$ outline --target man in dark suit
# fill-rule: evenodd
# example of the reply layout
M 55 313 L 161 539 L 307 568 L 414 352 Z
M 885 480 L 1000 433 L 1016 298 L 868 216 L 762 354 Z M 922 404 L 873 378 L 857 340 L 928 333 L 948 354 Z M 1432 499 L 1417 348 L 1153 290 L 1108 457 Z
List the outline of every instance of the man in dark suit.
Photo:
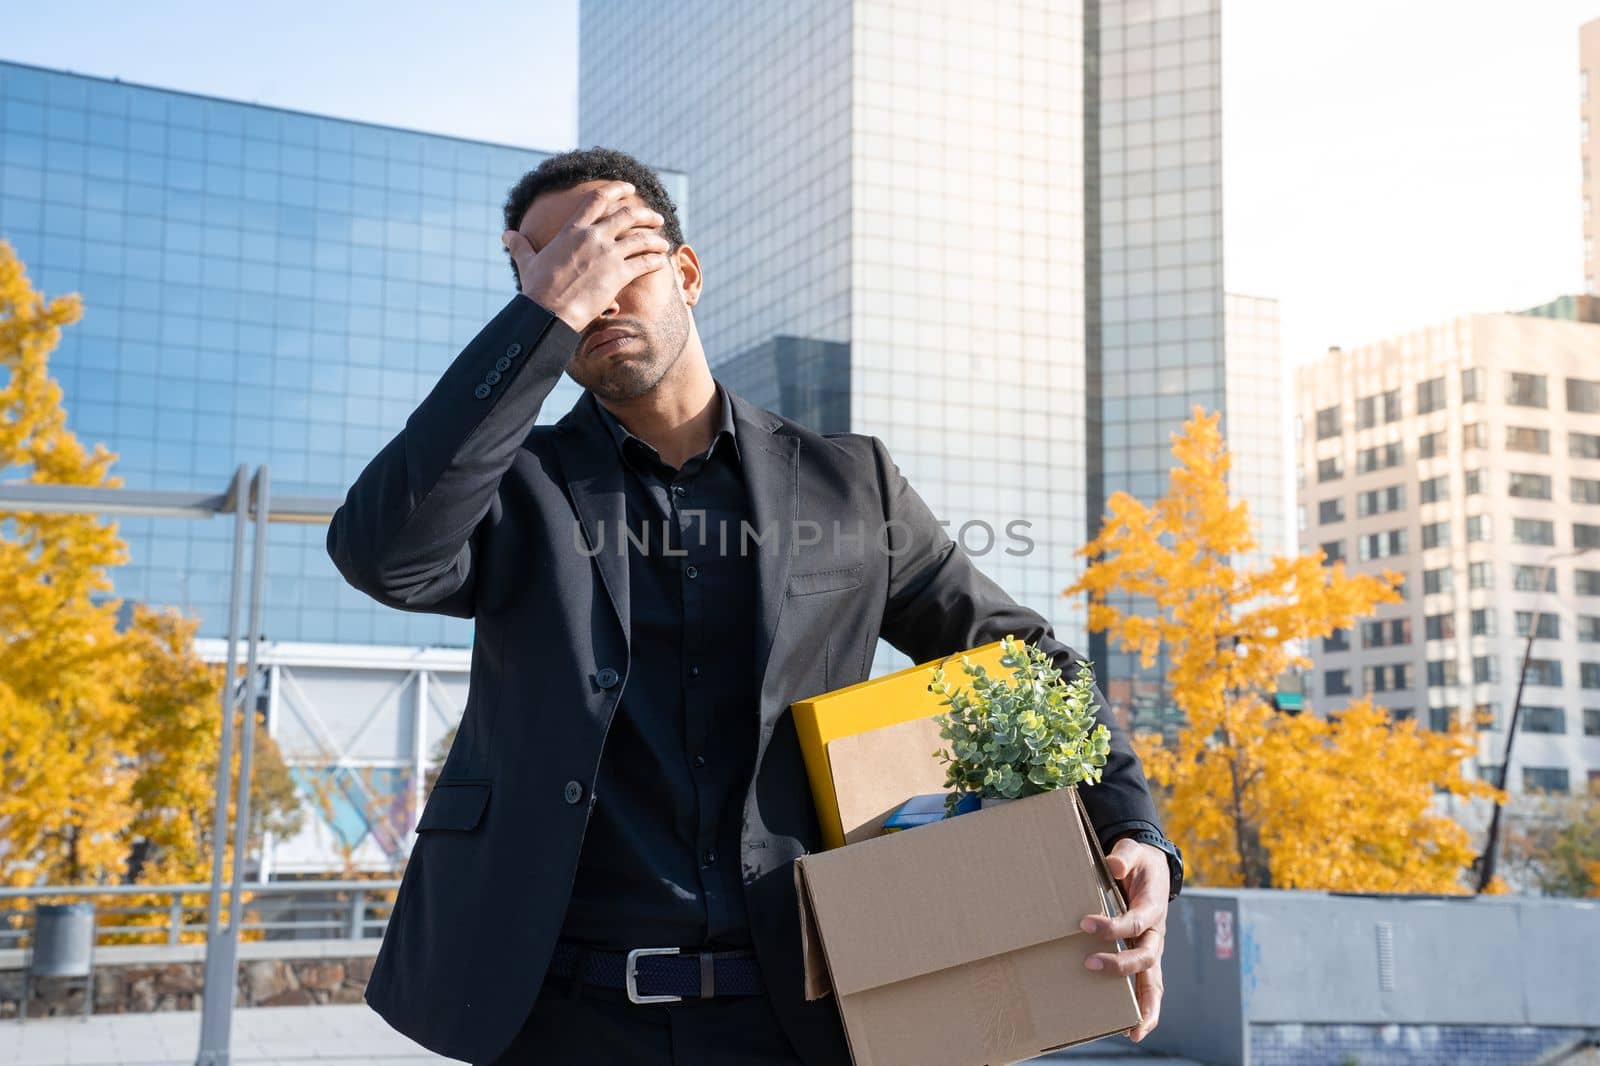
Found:
M 398 1029 L 435 1052 L 480 1063 L 849 1063 L 834 1002 L 804 1000 L 792 860 L 821 844 L 788 704 L 865 678 L 879 636 L 921 663 L 1010 635 L 1040 643 L 1069 674 L 1078 657 L 1036 612 L 1017 604 L 951 541 L 875 436 L 815 433 L 736 395 L 711 374 L 690 311 L 702 293 L 701 267 L 655 174 L 624 154 L 596 148 L 551 158 L 511 190 L 503 238 L 521 289 L 462 351 L 396 437 L 361 472 L 329 527 L 328 551 L 347 581 L 392 607 L 474 618 L 476 626 L 467 709 L 416 828 L 417 838 L 365 996 Z M 1114 737 L 1103 780 L 1083 797 L 1131 906 L 1122 918 L 1086 917 L 1083 928 L 1104 942 L 1084 963 L 1113 979 L 1133 973 L 1145 1017 L 1136 1040 L 1156 1025 L 1164 922 L 1182 863 L 1158 829 L 1141 768 L 1102 698 L 1097 710 Z M 564 371 L 587 391 L 555 425 L 535 425 L 536 415 Z

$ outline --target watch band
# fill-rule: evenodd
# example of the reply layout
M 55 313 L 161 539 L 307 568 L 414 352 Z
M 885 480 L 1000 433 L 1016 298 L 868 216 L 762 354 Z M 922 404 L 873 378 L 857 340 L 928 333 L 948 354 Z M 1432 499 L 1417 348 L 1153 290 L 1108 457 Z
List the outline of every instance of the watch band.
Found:
M 1184 868 L 1181 852 L 1177 845 L 1160 833 L 1145 829 L 1137 829 L 1122 836 L 1157 848 L 1166 854 L 1170 880 L 1169 891 L 1169 900 L 1176 899 L 1181 890 L 1183 880 Z

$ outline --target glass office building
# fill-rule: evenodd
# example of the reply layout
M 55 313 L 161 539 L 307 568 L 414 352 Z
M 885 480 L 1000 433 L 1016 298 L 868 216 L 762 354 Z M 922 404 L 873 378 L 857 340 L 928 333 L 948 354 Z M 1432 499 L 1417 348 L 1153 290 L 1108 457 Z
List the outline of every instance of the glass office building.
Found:
M 1230 419 L 1229 397 L 1259 393 L 1261 344 L 1251 350 L 1252 382 L 1232 389 L 1225 358 L 1220 159 L 1220 0 L 1095 0 L 927 6 L 880 0 L 836 0 L 772 9 L 721 0 L 679 11 L 581 0 L 580 141 L 614 146 L 690 173 L 704 210 L 685 234 L 705 265 L 706 289 L 695 315 L 712 367 L 757 401 L 814 426 L 876 434 L 976 563 L 1096 661 L 1109 697 L 1135 709 L 1161 710 L 1163 665 L 1146 670 L 1086 634 L 1084 602 L 1060 594 L 1083 570 L 1075 551 L 1097 531 L 1106 498 L 1122 489 L 1149 501 L 1166 488 L 1170 436 L 1197 403 Z M 1261 424 L 1240 435 L 1235 448 L 1271 448 L 1235 487 L 1268 522 L 1284 520 L 1283 434 Z M 792 382 L 811 381 L 826 352 L 837 399 L 826 406 Z M 686 53 L 711 93 L 665 93 Z M 1010 556 L 1004 530 L 1011 520 L 1026 521 L 1032 550 Z M 634 76 L 615 78 L 612 55 L 633 56 Z M 880 650 L 874 671 L 905 664 L 904 657 Z M 1287 425 L 1284 400 L 1257 420 Z M 782 370 L 784 344 L 802 364 Z
M 73 428 L 85 442 L 102 441 L 121 456 L 114 470 L 129 487 L 223 491 L 236 465 L 268 463 L 276 492 L 341 496 L 365 462 L 389 440 L 460 348 L 515 291 L 499 236 L 506 190 L 548 153 L 299 113 L 0 62 L 0 234 L 14 245 L 44 293 L 81 292 L 86 312 L 52 359 Z M 400 645 L 467 645 L 470 623 L 383 609 L 342 582 L 326 557 L 322 527 L 275 526 L 271 535 L 263 632 L 272 640 Z M 115 574 L 119 596 L 180 607 L 201 617 L 203 636 L 224 633 L 230 547 L 226 521 L 124 519 L 131 562 Z M 564 414 L 580 391 L 565 378 L 540 415 L 545 422 Z M 683 204 L 684 178 L 665 172 L 668 190 Z

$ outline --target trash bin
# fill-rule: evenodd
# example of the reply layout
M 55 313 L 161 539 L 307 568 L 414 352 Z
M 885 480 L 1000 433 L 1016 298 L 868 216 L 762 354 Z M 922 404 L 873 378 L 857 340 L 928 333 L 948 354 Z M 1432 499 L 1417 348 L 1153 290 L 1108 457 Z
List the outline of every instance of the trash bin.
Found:
M 92 1014 L 93 986 L 93 952 L 95 941 L 95 910 L 92 902 L 61 904 L 39 904 L 35 906 L 30 946 L 23 970 L 22 1000 L 18 1014 L 19 1023 L 26 1020 L 32 979 L 39 977 L 60 978 L 83 978 L 85 982 L 84 1015 Z

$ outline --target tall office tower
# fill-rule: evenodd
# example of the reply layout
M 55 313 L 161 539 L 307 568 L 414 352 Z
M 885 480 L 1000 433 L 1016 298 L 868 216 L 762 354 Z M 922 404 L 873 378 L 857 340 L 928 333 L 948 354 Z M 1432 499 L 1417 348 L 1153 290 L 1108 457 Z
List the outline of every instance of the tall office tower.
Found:
M 1355 572 L 1395 570 L 1406 574 L 1405 600 L 1379 606 L 1373 616 L 1309 649 L 1317 666 L 1310 692 L 1318 710 L 1335 710 L 1357 697 L 1369 697 L 1399 717 L 1418 717 L 1437 730 L 1460 718 L 1481 720 L 1479 772 L 1497 782 L 1528 634 L 1535 632 L 1508 785 L 1511 790 L 1579 791 L 1600 782 L 1600 370 L 1600 325 L 1577 314 L 1590 301 L 1568 299 L 1527 314 L 1473 315 L 1348 351 L 1335 350 L 1297 372 L 1302 551 L 1320 548 Z
M 1591 97 L 1600 98 L 1600 18 L 1583 24 L 1579 29 L 1580 146 L 1582 165 L 1582 209 L 1584 252 L 1584 294 L 1600 296 L 1600 262 L 1597 258 L 1597 237 L 1600 233 L 1600 221 L 1594 212 L 1600 211 L 1600 123 L 1591 123 Z
M 711 2 L 680 9 L 613 0 L 581 2 L 580 139 L 658 160 L 690 175 L 699 206 L 685 236 L 701 255 L 708 286 L 695 314 L 714 371 L 753 399 L 824 431 L 846 429 L 881 436 L 906 474 L 981 568 L 1053 622 L 1058 636 L 1089 652 L 1082 601 L 1060 595 L 1084 565 L 1074 553 L 1098 518 L 1107 487 L 1160 490 L 1169 433 L 1195 403 L 1223 405 L 1217 44 L 1219 0 L 970 4 L 840 0 L 788 5 Z M 903 656 L 880 651 L 875 672 L 905 663 Z M 1113 691 L 1104 656 L 1096 664 Z
M 548 153 L 299 113 L 0 62 L 0 236 L 12 243 L 45 294 L 82 293 L 84 320 L 65 331 L 50 368 L 63 389 L 69 425 L 87 443 L 102 442 L 121 456 L 113 471 L 131 488 L 223 492 L 237 464 L 268 464 L 275 492 L 340 497 L 366 461 L 391 439 L 457 352 L 516 291 L 499 239 L 506 190 Z M 382 866 L 403 850 L 410 829 L 404 796 L 383 796 L 384 781 L 409 782 L 413 801 L 435 744 L 463 707 L 470 623 L 380 607 L 341 580 L 328 560 L 321 525 L 271 527 L 263 620 L 268 721 L 296 773 L 333 773 L 331 830 L 363 860 Z M 229 522 L 124 517 L 130 562 L 113 574 L 118 596 L 198 614 L 204 639 L 225 634 L 230 558 Z M 335 858 L 333 848 L 310 843 L 278 854 L 277 868 L 314 868 Z M 560 417 L 580 393 L 564 380 L 540 419 Z M 676 199 L 686 196 L 683 176 L 662 174 Z M 368 825 L 396 798 L 391 827 Z M 377 796 L 351 767 L 377 774 Z
M 1231 454 L 1230 495 L 1248 503 L 1257 549 L 1234 565 L 1254 569 L 1270 566 L 1271 556 L 1294 553 L 1298 540 L 1293 525 L 1292 381 L 1283 357 L 1279 333 L 1279 311 L 1276 299 L 1228 293 L 1225 297 L 1226 400 L 1227 444 Z

